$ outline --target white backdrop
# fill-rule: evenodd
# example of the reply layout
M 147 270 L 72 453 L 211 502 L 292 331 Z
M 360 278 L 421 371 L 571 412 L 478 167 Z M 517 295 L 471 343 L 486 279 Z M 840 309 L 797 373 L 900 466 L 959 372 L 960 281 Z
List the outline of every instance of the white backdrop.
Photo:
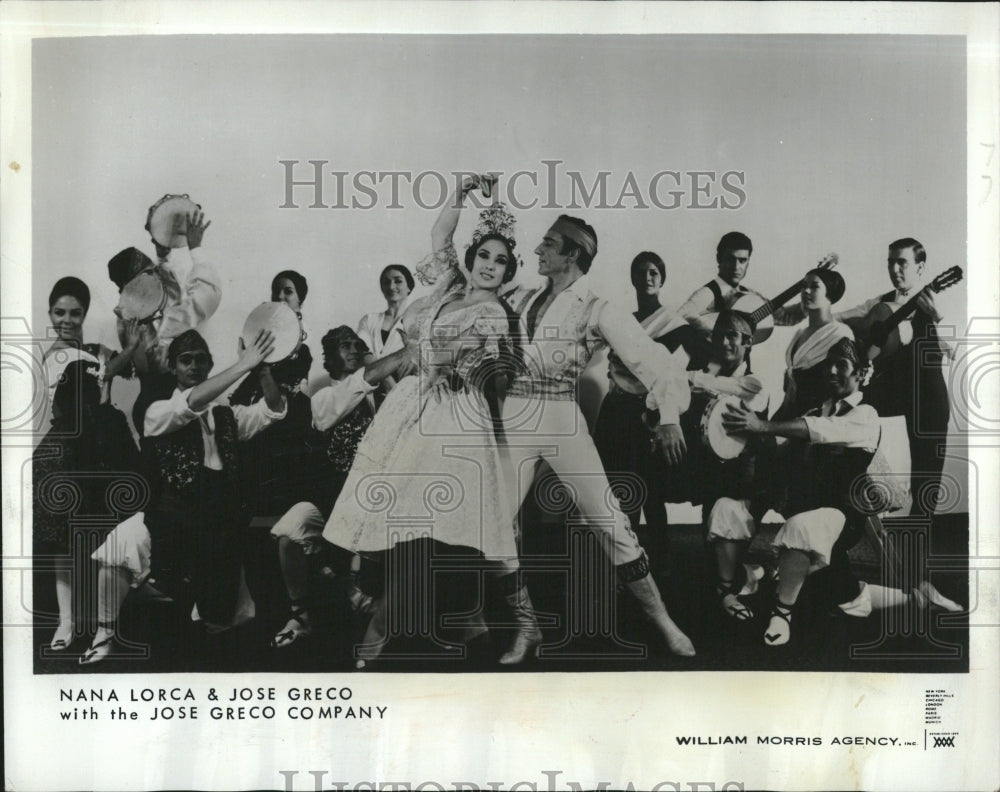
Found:
M 962 39 L 891 37 L 477 36 L 180 37 L 40 40 L 33 47 L 34 254 L 32 293 L 36 332 L 43 332 L 47 293 L 57 276 L 75 273 L 90 285 L 94 298 L 86 328 L 87 340 L 106 340 L 117 294 L 105 271 L 108 258 L 130 244 L 153 253 L 143 228 L 147 207 L 166 192 L 188 192 L 213 220 L 204 242 L 223 273 L 224 302 L 204 331 L 221 366 L 231 361 L 242 320 L 267 295 L 271 276 L 282 268 L 296 268 L 310 280 L 304 315 L 318 369 L 319 339 L 331 325 L 356 324 L 364 312 L 384 307 L 375 279 L 385 263 L 415 264 L 426 252 L 436 209 L 421 209 L 404 180 L 397 209 L 389 209 L 388 182 L 379 187 L 380 204 L 372 209 L 310 209 L 312 188 L 295 188 L 296 209 L 285 208 L 285 171 L 278 160 L 298 160 L 296 179 L 311 177 L 310 159 L 328 160 L 325 171 L 365 171 L 536 171 L 540 187 L 519 181 L 522 200 L 539 197 L 538 207 L 516 213 L 525 276 L 535 272 L 533 249 L 559 210 L 542 208 L 549 186 L 542 160 L 558 160 L 557 202 L 570 201 L 568 171 L 580 171 L 587 186 L 606 170 L 612 205 L 631 171 L 643 189 L 657 171 L 741 171 L 747 200 L 739 210 L 692 209 L 690 187 L 683 208 L 575 209 L 596 227 L 601 245 L 592 275 L 599 290 L 634 310 L 627 265 L 644 248 L 659 252 L 669 267 L 661 302 L 675 306 L 714 275 L 714 244 L 727 230 L 744 230 L 755 242 L 747 284 L 769 295 L 779 292 L 828 251 L 837 250 L 848 287 L 841 308 L 890 289 L 885 264 L 887 242 L 908 235 L 923 241 L 931 274 L 966 261 L 965 51 Z M 792 331 L 782 330 L 754 353 L 755 367 L 780 399 L 783 352 Z M 947 323 L 965 329 L 964 284 L 940 296 Z M 115 402 L 127 408 L 136 387 L 116 385 Z M 469 210 L 455 239 L 464 246 L 476 216 Z M 425 180 L 424 202 L 434 202 L 438 184 Z M 323 200 L 335 203 L 335 181 L 328 175 Z M 599 397 L 604 374 L 595 372 L 591 390 Z

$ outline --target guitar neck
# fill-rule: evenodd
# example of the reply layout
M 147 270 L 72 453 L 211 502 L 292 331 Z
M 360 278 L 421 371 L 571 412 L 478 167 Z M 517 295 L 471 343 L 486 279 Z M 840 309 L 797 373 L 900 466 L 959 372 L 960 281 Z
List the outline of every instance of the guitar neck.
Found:
M 791 286 L 772 299 L 767 301 L 749 315 L 755 325 L 771 314 L 778 308 L 782 306 L 800 290 L 803 281 L 799 280 Z

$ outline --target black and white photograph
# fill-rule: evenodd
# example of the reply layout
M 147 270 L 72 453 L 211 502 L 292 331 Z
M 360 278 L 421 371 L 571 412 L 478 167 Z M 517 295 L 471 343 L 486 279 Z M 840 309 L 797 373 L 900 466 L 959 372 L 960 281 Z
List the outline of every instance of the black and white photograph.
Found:
M 288 19 L 258 4 L 10 4 L 3 10 L 2 161 L 5 751 L 8 789 L 381 789 L 388 784 L 444 789 L 990 789 L 998 784 L 997 549 L 997 6 L 680 4 L 290 4 Z

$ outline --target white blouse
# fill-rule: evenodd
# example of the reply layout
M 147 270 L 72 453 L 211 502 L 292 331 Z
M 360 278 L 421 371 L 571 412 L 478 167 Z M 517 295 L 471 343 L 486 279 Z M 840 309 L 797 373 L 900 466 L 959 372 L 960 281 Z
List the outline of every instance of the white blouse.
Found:
M 215 425 L 212 410 L 216 405 L 211 403 L 198 412 L 190 408 L 188 401 L 191 388 L 184 390 L 176 389 L 170 399 L 154 402 L 147 410 L 144 421 L 144 432 L 147 437 L 164 435 L 178 430 L 197 419 L 201 428 L 205 453 L 203 463 L 209 469 L 221 471 L 223 466 L 215 438 Z M 281 412 L 271 411 L 263 399 L 248 406 L 236 405 L 230 406 L 236 420 L 239 440 L 245 441 L 255 436 L 276 421 L 284 418 L 287 412 L 287 400 L 283 400 Z
M 381 358 L 404 347 L 402 337 L 398 332 L 401 326 L 400 320 L 410 300 L 409 296 L 400 306 L 396 320 L 391 327 L 386 341 L 382 342 L 382 323 L 388 311 L 374 312 L 364 315 L 358 325 L 357 332 L 376 358 Z

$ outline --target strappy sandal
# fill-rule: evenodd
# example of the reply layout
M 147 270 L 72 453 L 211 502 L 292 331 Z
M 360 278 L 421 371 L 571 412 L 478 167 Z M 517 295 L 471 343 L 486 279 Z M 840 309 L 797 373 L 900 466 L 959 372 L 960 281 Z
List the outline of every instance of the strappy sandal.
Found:
M 106 658 L 110 653 L 115 639 L 115 634 L 113 633 L 103 640 L 92 644 L 83 654 L 79 659 L 79 665 L 85 665 L 94 664 L 99 662 Z
M 307 610 L 299 606 L 292 606 L 289 619 L 284 629 L 275 635 L 270 644 L 272 649 L 283 648 L 290 646 L 301 638 L 311 635 L 312 627 L 309 621 Z
M 730 592 L 724 595 L 720 599 L 720 605 L 726 613 L 738 621 L 749 621 L 753 619 L 753 611 L 738 599 L 737 595 Z
M 787 644 L 791 636 L 791 624 L 792 612 L 791 608 L 776 602 L 771 610 L 770 621 L 764 635 L 764 643 L 769 646 L 781 646 Z M 779 619 L 777 628 L 772 632 L 772 627 L 775 623 Z M 784 621 L 784 627 L 780 624 Z
M 743 622 L 753 619 L 753 611 L 740 600 L 737 591 L 742 594 L 741 584 L 736 581 L 726 581 L 719 579 L 716 590 L 720 605 L 724 612 L 736 620 Z

